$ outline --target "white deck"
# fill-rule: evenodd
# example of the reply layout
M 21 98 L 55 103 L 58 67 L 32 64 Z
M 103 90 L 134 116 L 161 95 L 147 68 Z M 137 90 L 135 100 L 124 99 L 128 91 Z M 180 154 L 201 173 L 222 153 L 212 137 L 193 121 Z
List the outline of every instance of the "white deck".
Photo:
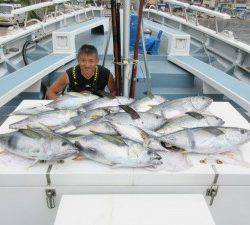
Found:
M 54 225 L 119 225 L 125 225 L 129 224 L 134 225 L 164 225 L 168 224 L 173 225 L 215 225 L 205 201 L 203 195 L 178 195 L 174 194 L 168 195 L 164 194 L 156 195 L 128 195 L 64 195 L 61 200 Z

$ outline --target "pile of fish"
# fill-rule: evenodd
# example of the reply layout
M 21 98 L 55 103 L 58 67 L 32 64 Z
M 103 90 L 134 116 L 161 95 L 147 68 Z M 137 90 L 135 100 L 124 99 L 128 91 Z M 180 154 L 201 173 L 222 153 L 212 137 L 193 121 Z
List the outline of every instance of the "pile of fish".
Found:
M 139 100 L 130 99 L 125 97 L 101 97 L 88 93 L 69 93 L 43 106 L 23 109 L 14 112 L 13 115 L 24 115 L 28 117 L 9 126 L 17 131 L 0 135 L 0 147 L 10 153 L 30 159 L 39 160 L 57 161 L 75 155 L 80 155 L 95 161 L 116 167 L 136 167 L 163 168 L 166 163 L 177 170 L 188 164 L 184 153 L 217 154 L 237 150 L 239 146 L 250 140 L 250 131 L 242 128 L 222 127 L 225 121 L 205 111 L 213 101 L 209 98 L 201 96 L 183 98 L 169 101 L 160 96 L 148 96 Z

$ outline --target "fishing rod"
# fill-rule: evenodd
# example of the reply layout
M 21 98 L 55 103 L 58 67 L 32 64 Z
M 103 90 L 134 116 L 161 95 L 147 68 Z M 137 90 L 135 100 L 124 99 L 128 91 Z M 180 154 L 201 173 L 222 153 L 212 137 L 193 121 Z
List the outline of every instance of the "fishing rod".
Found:
M 134 49 L 134 61 L 132 69 L 131 83 L 130 86 L 130 97 L 133 98 L 135 97 L 135 92 L 137 76 L 137 71 L 138 53 L 138 49 L 140 37 L 141 30 L 141 26 L 142 14 L 144 2 L 146 0 L 140 0 L 139 4 L 138 15 L 137 29 L 136 36 L 135 44 Z
M 120 35 L 121 37 L 120 26 L 120 3 L 117 3 L 116 8 L 116 21 L 117 33 L 117 37 L 118 53 L 118 59 L 117 57 L 118 65 L 118 76 L 119 90 L 118 95 L 121 95 L 122 93 L 122 87 L 123 89 L 122 82 L 122 78 L 121 73 L 122 69 L 121 62 L 121 39 Z
M 118 96 L 120 92 L 119 81 L 119 77 L 118 54 L 118 44 L 117 23 L 116 19 L 117 9 L 116 10 L 117 5 L 116 0 L 111 0 L 111 13 L 112 23 L 113 41 L 113 50 L 114 58 L 115 76 L 116 92 L 116 96 Z

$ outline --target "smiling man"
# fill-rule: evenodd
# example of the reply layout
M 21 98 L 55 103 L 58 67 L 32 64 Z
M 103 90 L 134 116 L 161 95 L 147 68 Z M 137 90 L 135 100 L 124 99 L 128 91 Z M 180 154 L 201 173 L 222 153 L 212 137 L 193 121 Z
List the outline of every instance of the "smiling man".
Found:
M 57 93 L 61 92 L 68 84 L 69 91 L 80 92 L 93 92 L 103 90 L 107 86 L 111 94 L 115 96 L 115 92 L 116 92 L 114 80 L 112 75 L 108 69 L 102 66 L 98 65 L 99 61 L 97 49 L 91 45 L 83 45 L 79 50 L 77 55 L 78 65 L 69 69 L 53 83 L 46 93 L 47 99 L 53 99 L 57 98 Z

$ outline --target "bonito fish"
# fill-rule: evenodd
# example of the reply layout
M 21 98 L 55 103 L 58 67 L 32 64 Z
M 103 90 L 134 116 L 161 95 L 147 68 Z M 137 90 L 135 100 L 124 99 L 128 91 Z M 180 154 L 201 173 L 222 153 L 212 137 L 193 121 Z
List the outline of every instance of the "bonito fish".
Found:
M 129 124 L 134 126 L 139 127 L 143 129 L 154 130 L 160 128 L 166 121 L 163 117 L 155 114 L 146 112 L 138 113 L 139 117 L 138 119 L 133 119 L 130 114 L 121 112 L 121 113 L 107 115 L 104 119 L 108 120 L 108 121 L 117 123 L 122 124 Z
M 188 112 L 183 116 L 177 118 L 171 119 L 170 119 L 159 129 L 157 131 L 158 133 L 165 134 L 173 133 L 184 129 L 187 128 L 203 127 L 212 126 L 220 126 L 224 124 L 224 121 L 216 116 L 210 115 L 201 114 L 196 112 Z
M 130 107 L 131 107 L 138 112 L 145 112 L 149 110 L 153 107 L 162 103 L 166 101 L 166 99 L 158 95 L 154 95 L 152 96 L 148 96 L 141 99 L 137 100 L 130 105 Z
M 79 127 L 80 127 L 89 122 L 102 117 L 108 114 L 109 112 L 110 111 L 100 108 L 101 109 L 96 109 L 85 112 L 77 116 L 71 118 L 70 121 L 54 131 L 57 133 L 61 133 L 62 134 L 74 130 Z
M 76 97 L 68 95 L 64 96 L 60 98 L 56 99 L 45 106 L 47 107 L 57 109 L 72 109 L 70 110 L 76 109 L 80 107 L 84 104 L 88 103 L 99 98 L 99 96 L 89 93 L 83 93 L 81 97 Z
M 118 96 L 113 98 L 104 97 L 88 103 L 89 104 L 85 104 L 80 108 L 78 109 L 81 111 L 87 111 L 92 110 L 98 108 L 103 108 L 122 105 L 127 105 L 132 103 L 133 101 L 134 103 L 134 99 L 130 98 L 122 97 L 123 96 Z
M 27 158 L 37 160 L 61 160 L 78 153 L 78 149 L 68 140 L 57 135 L 43 131 L 36 131 L 28 129 L 21 129 L 21 130 L 9 133 L 4 134 L 0 134 L 0 147 L 10 153 Z
M 166 150 L 166 148 L 161 143 L 160 139 L 156 138 L 160 136 L 162 136 L 156 132 L 148 130 L 144 130 L 140 128 L 136 127 L 132 125 L 126 124 L 121 124 L 113 122 L 112 121 L 111 125 L 117 133 L 118 134 L 123 138 L 127 139 L 143 144 L 143 146 L 147 147 L 154 150 Z
M 232 151 L 237 150 L 239 146 L 249 141 L 250 141 L 250 130 L 245 129 L 241 128 L 225 127 L 200 127 L 198 128 L 190 128 L 186 129 L 173 133 L 164 136 L 160 138 L 165 144 L 165 146 L 172 146 L 176 150 L 181 149 L 190 152 L 206 154 L 210 154 L 221 153 L 228 151 Z
M 52 108 L 47 107 L 44 105 L 42 106 L 27 108 L 25 108 L 17 110 L 11 113 L 11 115 L 36 115 L 40 113 L 51 111 L 55 110 Z
M 81 105 L 89 102 L 99 98 L 98 96 L 88 93 L 82 93 L 70 92 L 54 100 L 46 105 L 39 106 L 35 107 L 27 108 L 20 109 L 13 112 L 12 115 L 37 115 L 37 114 L 57 109 L 71 109 L 71 110 L 79 108 Z
M 54 129 L 65 124 L 70 121 L 70 117 L 71 118 L 78 115 L 78 112 L 74 110 L 54 110 L 52 111 L 46 112 L 36 115 L 29 116 L 28 118 L 22 120 L 12 124 L 10 124 L 9 128 L 12 129 L 17 129 L 36 128 L 42 128 L 45 126 L 53 130 Z
M 91 121 L 87 123 L 82 125 L 82 126 L 75 128 L 75 129 L 65 133 L 65 135 L 69 136 L 73 136 L 92 135 L 94 131 L 95 132 L 96 132 L 108 134 L 116 134 L 116 132 L 112 126 L 111 126 L 109 122 L 106 122 L 102 120 L 102 117 L 101 119 L 97 119 L 93 121 Z M 55 131 L 58 132 L 60 131 Z
M 129 140 L 123 140 L 114 136 L 104 134 L 98 135 L 87 136 L 83 137 L 79 137 L 71 139 L 71 141 L 76 142 L 81 149 L 80 154 L 82 154 L 87 158 L 101 163 L 118 167 L 145 167 L 150 166 L 154 167 L 161 164 L 161 157 L 155 152 L 144 147 L 140 144 Z
M 197 96 L 199 97 L 188 97 L 174 100 L 165 102 L 161 104 L 154 107 L 150 110 L 148 112 L 156 114 L 163 116 L 168 119 L 173 118 L 175 118 L 183 115 L 187 112 L 196 111 L 202 111 L 206 109 L 212 102 L 213 100 L 207 97 L 201 97 Z

